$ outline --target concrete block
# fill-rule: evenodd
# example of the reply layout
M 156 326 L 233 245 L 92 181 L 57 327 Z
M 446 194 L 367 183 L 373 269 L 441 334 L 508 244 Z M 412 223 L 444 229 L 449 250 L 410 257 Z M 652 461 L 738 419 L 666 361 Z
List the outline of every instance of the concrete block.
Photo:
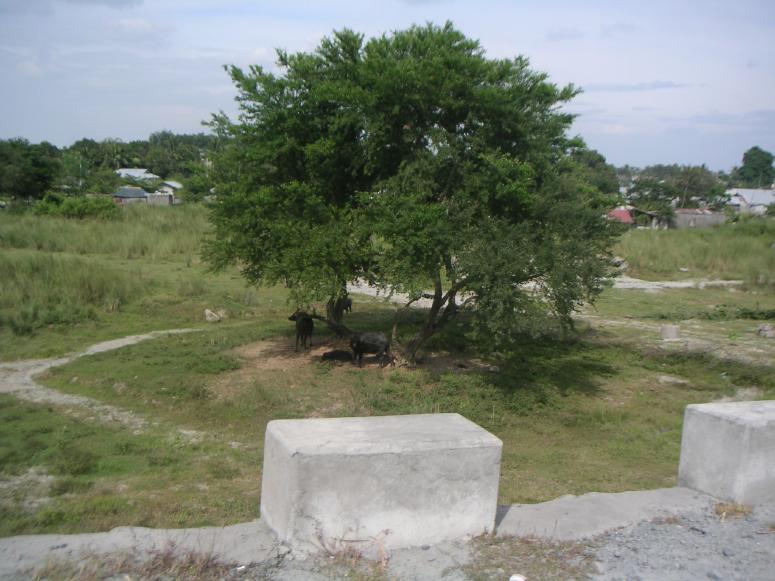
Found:
M 477 535 L 493 530 L 496 512 L 502 441 L 458 414 L 428 414 L 424 415 L 272 421 L 267 425 L 261 500 L 261 517 L 292 549 L 312 551 L 354 542 L 377 543 L 387 548 L 416 546 Z
M 749 402 L 714 403 L 687 406 L 684 419 L 678 481 L 679 485 L 699 490 L 720 498 L 746 504 L 756 504 L 775 500 L 775 401 L 755 401 Z

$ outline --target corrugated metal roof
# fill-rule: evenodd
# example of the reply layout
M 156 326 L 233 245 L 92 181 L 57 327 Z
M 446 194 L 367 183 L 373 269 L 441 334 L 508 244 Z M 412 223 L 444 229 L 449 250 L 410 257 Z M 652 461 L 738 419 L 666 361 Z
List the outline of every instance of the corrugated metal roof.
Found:
M 734 188 L 726 191 L 726 193 L 731 197 L 730 202 L 734 205 L 740 202 L 734 198 L 740 197 L 750 206 L 755 206 L 762 205 L 766 206 L 771 204 L 775 204 L 775 190 L 769 189 Z
M 123 186 L 118 189 L 113 195 L 113 197 L 124 198 L 142 198 L 146 197 L 147 193 L 141 188 L 133 186 Z
M 121 177 L 142 180 L 146 180 L 159 179 L 159 176 L 155 175 L 144 168 L 120 168 L 114 172 Z
M 719 213 L 706 208 L 679 208 L 675 209 L 675 214 L 700 215 L 714 215 Z

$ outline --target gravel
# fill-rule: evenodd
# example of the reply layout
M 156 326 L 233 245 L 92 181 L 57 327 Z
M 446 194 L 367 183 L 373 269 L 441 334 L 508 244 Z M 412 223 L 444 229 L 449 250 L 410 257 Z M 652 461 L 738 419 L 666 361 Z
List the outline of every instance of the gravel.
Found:
M 775 578 L 775 504 L 758 506 L 750 514 L 736 518 L 720 518 L 712 508 L 691 515 L 675 518 L 659 519 L 612 532 L 600 538 L 602 544 L 597 554 L 600 573 L 596 579 L 637 581 L 659 580 L 666 581 L 696 579 L 771 581 Z

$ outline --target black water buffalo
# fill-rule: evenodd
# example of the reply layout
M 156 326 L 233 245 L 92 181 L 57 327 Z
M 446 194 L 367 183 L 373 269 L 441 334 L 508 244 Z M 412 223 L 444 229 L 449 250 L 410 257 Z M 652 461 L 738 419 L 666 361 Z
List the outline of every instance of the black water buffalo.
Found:
M 390 343 L 384 333 L 376 332 L 367 332 L 363 333 L 354 333 L 351 338 L 350 344 L 353 354 L 353 359 L 361 368 L 364 353 L 374 353 L 380 361 L 380 367 L 384 367 L 386 360 L 393 364 L 393 359 L 390 353 Z
M 289 317 L 289 320 L 296 322 L 296 344 L 295 349 L 297 352 L 300 340 L 304 349 L 308 348 L 307 341 L 309 341 L 309 346 L 312 346 L 311 340 L 314 329 L 314 321 L 308 314 L 300 311 L 298 311 Z

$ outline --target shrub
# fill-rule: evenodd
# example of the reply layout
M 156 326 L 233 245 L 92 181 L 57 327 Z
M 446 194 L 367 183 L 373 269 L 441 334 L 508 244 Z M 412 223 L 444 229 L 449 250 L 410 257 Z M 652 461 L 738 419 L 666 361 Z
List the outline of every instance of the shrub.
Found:
M 119 216 L 120 210 L 112 200 L 106 197 L 88 197 L 84 196 L 64 197 L 49 194 L 33 206 L 33 212 L 38 215 L 60 216 L 73 219 L 95 218 L 105 220 L 113 220 Z

